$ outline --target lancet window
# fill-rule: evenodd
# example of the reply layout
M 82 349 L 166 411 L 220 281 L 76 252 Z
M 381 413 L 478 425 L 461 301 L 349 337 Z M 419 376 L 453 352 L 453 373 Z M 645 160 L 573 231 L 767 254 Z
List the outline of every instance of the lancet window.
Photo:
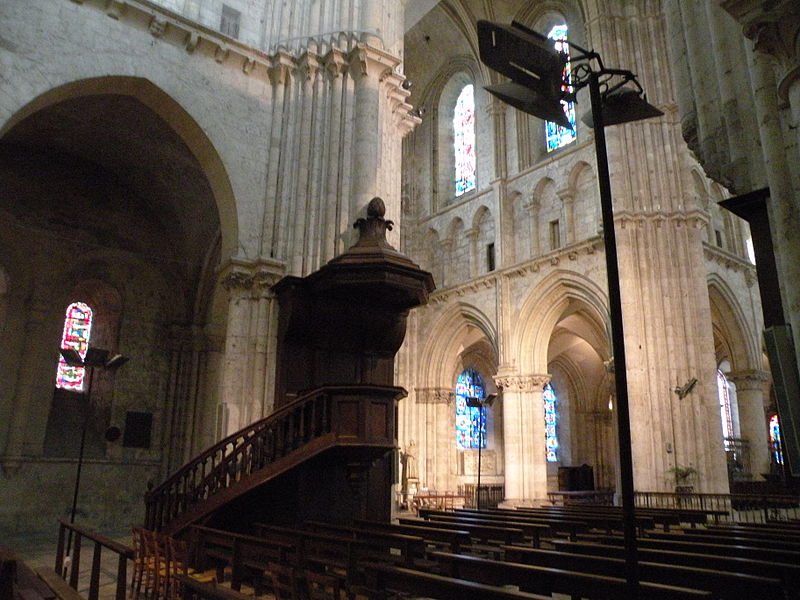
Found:
M 545 422 L 545 436 L 546 458 L 547 462 L 557 462 L 559 445 L 558 438 L 558 428 L 557 399 L 554 389 L 550 383 L 547 383 L 543 389 L 544 416 Z
M 474 86 L 469 84 L 464 87 L 459 95 L 455 105 L 453 120 L 455 180 L 455 194 L 456 198 L 476 188 L 475 118 Z
M 564 110 L 569 121 L 572 126 L 572 130 L 560 126 L 555 123 L 549 121 L 545 122 L 545 128 L 546 146 L 548 153 L 563 147 L 572 142 L 576 139 L 575 126 L 575 110 L 574 103 L 561 100 Z M 546 37 L 556 40 L 555 47 L 558 52 L 569 54 L 569 47 L 566 42 L 567 38 L 568 28 L 566 24 L 561 24 L 553 27 Z M 570 73 L 570 63 L 566 62 L 564 69 L 562 79 L 568 80 Z M 568 86 L 563 86 L 562 89 L 568 90 Z
M 456 383 L 455 401 L 456 407 L 455 423 L 456 431 L 456 445 L 458 449 L 477 449 L 486 447 L 486 408 L 480 405 L 485 397 L 485 388 L 481 377 L 474 368 L 467 368 L 459 376 Z
M 82 302 L 74 302 L 67 307 L 60 348 L 76 350 L 83 359 L 88 349 L 93 319 L 93 311 L 88 305 Z M 59 355 L 56 380 L 56 387 L 79 392 L 83 390 L 86 372 L 84 367 L 68 365 L 64 358 Z
M 770 417 L 769 424 L 769 437 L 772 456 L 772 462 L 779 465 L 784 465 L 784 460 L 782 446 L 781 431 L 779 418 L 778 414 L 774 414 Z

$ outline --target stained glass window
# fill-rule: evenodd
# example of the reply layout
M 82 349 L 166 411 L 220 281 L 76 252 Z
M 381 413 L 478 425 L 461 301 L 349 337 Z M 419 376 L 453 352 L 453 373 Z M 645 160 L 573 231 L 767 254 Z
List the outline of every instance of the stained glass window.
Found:
M 61 349 L 75 349 L 84 359 L 89 345 L 93 315 L 92 309 L 86 304 L 81 302 L 74 302 L 67 307 L 61 344 Z M 85 367 L 68 365 L 60 355 L 57 371 L 56 387 L 74 391 L 83 391 L 85 372 Z
M 717 370 L 717 379 L 718 395 L 722 427 L 723 439 L 735 438 L 733 422 L 729 387 L 727 378 L 721 370 Z
M 773 462 L 779 465 L 783 465 L 784 461 L 782 449 L 782 444 L 779 418 L 778 414 L 773 414 L 770 419 L 769 424 L 769 436 Z
M 574 103 L 561 100 L 564 111 L 573 129 L 571 130 L 549 121 L 545 123 L 546 143 L 547 151 L 550 152 L 558 149 L 572 142 L 576 139 L 575 127 L 575 110 Z M 548 34 L 548 38 L 556 40 L 555 49 L 559 52 L 569 54 L 569 47 L 566 43 L 568 29 L 566 24 L 554 26 Z M 562 79 L 568 80 L 570 73 L 570 64 L 568 61 L 565 65 Z M 563 86 L 562 89 L 569 90 L 568 86 Z
M 474 88 L 471 83 L 463 88 L 456 102 L 453 120 L 454 142 L 455 176 L 455 193 L 457 197 L 476 188 L 475 122 Z
M 544 414 L 545 424 L 545 434 L 546 460 L 549 462 L 558 462 L 558 446 L 557 423 L 558 419 L 556 407 L 557 399 L 555 392 L 551 384 L 547 383 L 543 389 Z
M 474 368 L 468 368 L 462 372 L 457 381 L 455 397 L 456 407 L 456 444 L 458 449 L 477 449 L 486 447 L 486 407 L 468 406 L 468 399 L 483 400 L 485 396 L 485 389 L 481 377 Z

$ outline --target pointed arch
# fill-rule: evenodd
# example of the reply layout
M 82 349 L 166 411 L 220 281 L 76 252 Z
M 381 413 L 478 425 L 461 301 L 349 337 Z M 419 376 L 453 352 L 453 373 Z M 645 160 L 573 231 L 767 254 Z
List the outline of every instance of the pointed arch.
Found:
M 429 384 L 448 388 L 453 385 L 458 374 L 464 367 L 459 360 L 459 356 L 463 356 L 461 350 L 464 340 L 474 340 L 480 337 L 486 341 L 496 364 L 497 358 L 497 332 L 491 320 L 480 309 L 465 303 L 457 303 L 448 308 L 431 326 L 427 341 L 420 354 L 420 369 L 419 380 L 429 382 Z M 486 364 L 478 367 L 490 367 Z
M 513 330 L 509 346 L 511 358 L 517 362 L 522 373 L 547 373 L 549 344 L 556 324 L 566 315 L 576 312 L 581 312 L 592 326 L 586 340 L 603 360 L 609 359 L 608 334 L 607 297 L 601 288 L 594 282 L 574 272 L 558 270 L 550 274 L 534 289 L 514 316 L 512 320 L 520 325 Z
M 760 368 L 761 351 L 756 341 L 757 337 L 750 331 L 747 325 L 748 320 L 739 302 L 727 283 L 718 274 L 711 274 L 707 280 L 712 322 L 717 350 L 716 364 L 725 359 L 729 360 L 733 371 Z

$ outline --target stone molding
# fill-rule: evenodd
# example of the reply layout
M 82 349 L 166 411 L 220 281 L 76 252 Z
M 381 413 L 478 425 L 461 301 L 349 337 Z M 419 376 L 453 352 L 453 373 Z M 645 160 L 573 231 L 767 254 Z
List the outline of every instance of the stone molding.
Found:
M 730 269 L 743 272 L 747 278 L 749 275 L 752 279 L 748 281 L 748 287 L 752 286 L 755 282 L 756 272 L 756 267 L 746 259 L 713 245 L 705 243 L 703 247 L 705 259 L 716 263 Z
M 595 255 L 602 244 L 602 240 L 599 235 L 577 243 L 568 245 L 513 266 L 495 270 L 491 272 L 457 285 L 436 291 L 429 297 L 429 304 L 445 304 L 455 297 L 461 297 L 487 289 L 495 288 L 502 277 L 511 278 L 523 277 L 530 273 L 546 272 L 550 269 L 558 266 L 562 258 L 572 261 L 576 261 L 582 257 Z M 451 247 L 445 245 L 445 241 L 452 244 L 452 240 L 445 239 L 441 241 L 443 251 L 447 251 Z
M 515 392 L 541 392 L 546 384 L 551 380 L 551 375 L 547 374 L 533 374 L 531 375 L 498 375 L 493 378 L 496 386 L 504 391 Z
M 768 385 L 771 380 L 771 376 L 768 372 L 759 370 L 740 370 L 727 374 L 727 378 L 735 384 L 737 389 L 743 391 L 747 390 L 766 391 Z
M 415 388 L 416 403 L 421 404 L 449 404 L 455 401 L 455 392 L 447 388 Z
M 411 92 L 404 88 L 405 77 L 400 71 L 402 60 L 389 53 L 361 42 L 345 54 L 340 48 L 332 48 L 322 56 L 309 50 L 295 56 L 281 49 L 267 53 L 160 7 L 141 0 L 72 0 L 75 4 L 105 12 L 109 16 L 137 29 L 145 28 L 157 41 L 180 47 L 199 58 L 210 58 L 218 63 L 236 68 L 246 77 L 257 77 L 274 85 L 285 85 L 294 77 L 313 78 L 320 71 L 333 78 L 348 72 L 355 79 L 365 76 L 378 79 L 382 87 L 395 125 L 403 137 L 421 123 L 421 118 L 411 113 L 413 107 L 406 101 Z
M 636 225 L 641 227 L 645 224 L 650 223 L 654 224 L 657 228 L 661 228 L 667 223 L 673 224 L 679 227 L 683 226 L 697 229 L 701 229 L 707 226 L 710 221 L 708 213 L 704 211 L 695 210 L 685 211 L 672 211 L 668 212 L 659 210 L 644 212 L 623 211 L 616 211 L 614 217 L 615 223 L 619 223 L 621 228 L 624 229 L 629 225 Z

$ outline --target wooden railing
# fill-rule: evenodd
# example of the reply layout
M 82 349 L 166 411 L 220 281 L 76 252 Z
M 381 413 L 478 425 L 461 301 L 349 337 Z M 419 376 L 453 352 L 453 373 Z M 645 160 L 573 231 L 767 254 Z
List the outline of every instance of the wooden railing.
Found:
M 302 396 L 263 419 L 222 440 L 189 462 L 159 486 L 146 494 L 145 528 L 174 533 L 210 512 L 216 507 L 317 454 L 335 446 L 348 445 L 353 446 L 366 445 L 390 448 L 395 446 L 395 401 L 405 396 L 405 390 L 397 387 L 365 385 L 323 387 Z
M 75 590 L 79 589 L 79 580 L 81 573 L 81 556 L 84 539 L 92 544 L 92 563 L 89 572 L 88 600 L 98 600 L 99 594 L 102 552 L 103 547 L 118 555 L 117 566 L 115 600 L 125 600 L 126 596 L 127 576 L 127 562 L 135 557 L 133 549 L 82 527 L 60 520 L 58 542 L 55 563 L 55 573 L 64 577 L 71 588 Z M 68 573 L 65 572 L 65 551 L 68 535 L 71 539 L 70 560 L 67 567 Z
M 725 512 L 720 515 L 718 520 L 755 523 L 776 520 L 787 520 L 800 519 L 800 497 L 789 495 L 761 494 L 721 494 L 699 493 L 635 492 L 635 506 L 650 508 L 672 508 L 693 509 Z

